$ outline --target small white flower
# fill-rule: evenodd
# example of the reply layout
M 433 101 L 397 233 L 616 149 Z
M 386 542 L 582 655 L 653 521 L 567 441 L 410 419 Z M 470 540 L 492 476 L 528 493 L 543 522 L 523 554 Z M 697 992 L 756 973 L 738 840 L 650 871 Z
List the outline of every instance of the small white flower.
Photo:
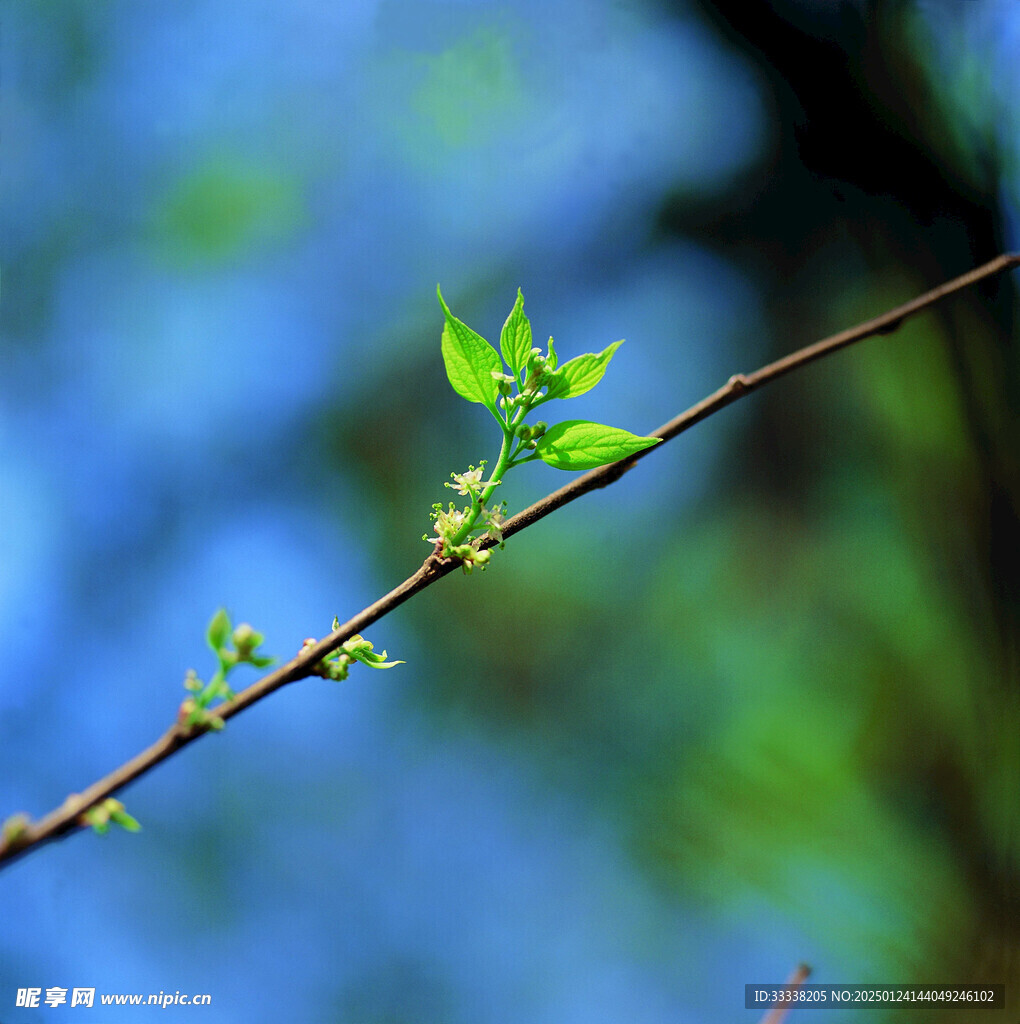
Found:
M 462 474 L 454 474 L 453 477 L 454 482 L 457 487 L 457 493 L 461 495 L 470 495 L 480 487 L 482 479 L 483 471 L 481 467 L 476 469 L 472 469 Z
M 467 519 L 467 510 L 460 510 L 452 508 L 444 510 L 440 509 L 435 514 L 435 525 L 436 536 L 428 539 L 432 543 L 451 540 L 460 530 Z
M 504 506 L 498 506 L 490 510 L 484 510 L 484 515 L 488 536 L 502 544 L 503 540 L 502 528 L 505 523 Z

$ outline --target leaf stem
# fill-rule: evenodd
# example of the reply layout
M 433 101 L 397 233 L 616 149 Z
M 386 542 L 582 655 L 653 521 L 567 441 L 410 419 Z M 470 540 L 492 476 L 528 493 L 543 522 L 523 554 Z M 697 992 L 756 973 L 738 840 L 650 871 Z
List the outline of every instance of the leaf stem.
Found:
M 464 543 L 478 519 L 486 503 L 501 480 L 503 475 L 511 465 L 511 458 L 510 451 L 513 446 L 514 433 L 512 429 L 504 426 L 504 436 L 498 460 L 490 478 L 490 482 L 478 496 L 473 496 L 472 506 L 467 518 L 459 531 L 449 542 L 450 546 L 456 546 Z
M 511 418 L 508 410 L 506 421 L 500 421 L 503 433 L 503 440 L 499 456 L 490 478 L 490 482 L 479 495 L 471 492 L 472 502 L 471 509 L 462 527 L 448 543 L 452 547 L 463 544 L 470 535 L 482 511 L 495 489 L 502 481 L 503 475 L 510 469 L 526 460 L 516 460 L 516 456 L 520 452 L 523 442 L 519 442 L 515 447 L 514 443 L 517 438 L 516 429 L 531 410 L 532 404 L 530 398 L 522 395 L 519 400 L 516 411 Z

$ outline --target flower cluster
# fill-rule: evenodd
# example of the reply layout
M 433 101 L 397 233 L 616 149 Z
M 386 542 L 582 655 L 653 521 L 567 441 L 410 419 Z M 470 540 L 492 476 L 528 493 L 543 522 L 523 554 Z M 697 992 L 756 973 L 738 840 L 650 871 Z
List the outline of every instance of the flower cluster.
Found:
M 499 350 L 452 314 L 437 285 L 437 295 L 444 315 L 441 348 L 448 379 L 455 392 L 470 402 L 484 405 L 498 423 L 504 441 L 490 479 L 483 479 L 485 463 L 451 475 L 454 482 L 445 484 L 470 501 L 467 507 L 433 505 L 434 536 L 422 538 L 436 546 L 436 553 L 443 558 L 460 560 L 465 574 L 488 563 L 493 540 L 503 546 L 505 527 L 505 503 L 489 507 L 494 490 L 508 471 L 527 462 L 541 460 L 551 467 L 569 471 L 591 469 L 623 459 L 660 442 L 659 438 L 639 437 L 624 430 L 584 420 L 568 420 L 550 427 L 544 420 L 529 425 L 525 419 L 545 402 L 572 398 L 588 392 L 600 381 L 621 340 L 596 353 L 585 353 L 561 364 L 550 336 L 546 355 L 533 343 L 532 327 L 525 313 L 521 289 L 500 333 Z
M 502 502 L 488 508 L 485 503 L 485 495 L 501 481 L 483 480 L 485 461 L 477 467 L 471 466 L 465 473 L 451 473 L 453 482 L 444 485 L 471 499 L 471 505 L 460 509 L 451 501 L 445 509 L 440 503 L 433 504 L 432 518 L 435 536 L 423 535 L 423 540 L 440 546 L 441 557 L 461 559 L 464 573 L 469 574 L 476 565 L 484 569 L 490 558 L 490 551 L 478 549 L 483 538 L 490 538 L 503 546 L 503 527 L 505 523 L 506 503 Z

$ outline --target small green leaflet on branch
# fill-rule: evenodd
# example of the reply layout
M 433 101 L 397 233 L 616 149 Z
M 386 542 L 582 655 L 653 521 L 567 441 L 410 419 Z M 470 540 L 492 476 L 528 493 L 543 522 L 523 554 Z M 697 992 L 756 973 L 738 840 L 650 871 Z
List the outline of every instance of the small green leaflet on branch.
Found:
M 519 379 L 522 371 L 525 367 L 532 348 L 532 334 L 530 322 L 523 311 L 524 299 L 519 287 L 515 304 L 502 329 L 500 340 L 500 349 L 504 360 L 515 378 Z
M 476 567 L 485 568 L 491 553 L 482 541 L 496 540 L 502 548 L 506 503 L 491 504 L 492 494 L 510 468 L 539 458 L 559 470 L 586 470 L 612 463 L 659 443 L 659 438 L 637 436 L 621 429 L 581 420 L 566 421 L 550 428 L 543 420 L 530 425 L 524 422 L 531 411 L 549 400 L 572 398 L 590 391 L 602 378 L 621 341 L 614 342 L 599 353 L 585 353 L 559 365 L 552 336 L 548 342 L 547 355 L 532 345 L 532 327 L 523 310 L 524 300 L 521 289 L 501 331 L 499 352 L 487 341 L 452 315 L 437 285 L 437 292 L 445 320 L 441 343 L 446 372 L 455 391 L 469 401 L 485 404 L 500 425 L 504 440 L 493 472 L 484 480 L 486 461 L 459 474 L 451 474 L 456 492 L 470 500 L 462 509 L 454 503 L 433 505 L 434 536 L 423 535 L 441 557 L 458 559 L 467 575 Z M 504 361 L 511 372 L 504 373 Z
M 233 628 L 228 614 L 224 608 L 219 608 L 207 627 L 206 639 L 208 645 L 217 657 L 218 668 L 208 683 L 203 682 L 191 668 L 186 674 L 184 685 L 191 695 L 182 702 L 178 714 L 178 723 L 183 729 L 202 728 L 219 731 L 224 727 L 224 720 L 210 709 L 214 701 L 225 701 L 234 698 L 234 693 L 227 684 L 227 677 L 239 664 L 250 664 L 257 668 L 269 667 L 276 659 L 256 653 L 264 640 L 263 636 L 245 622 Z
M 406 662 L 402 661 L 387 661 L 387 652 L 376 653 L 371 642 L 356 634 L 344 642 L 339 649 L 329 653 L 311 670 L 316 674 L 328 679 L 339 681 L 346 679 L 352 663 L 356 661 L 375 669 L 387 669 Z M 318 642 L 313 638 L 307 638 L 303 644 L 303 649 L 313 646 Z M 332 629 L 335 631 L 340 627 L 338 618 L 334 617 Z
M 619 340 L 597 354 L 588 353 L 571 359 L 550 376 L 546 397 L 563 399 L 580 396 L 590 390 L 601 380 L 612 357 L 623 341 Z
M 141 830 L 141 825 L 136 819 L 125 811 L 123 803 L 114 798 L 108 798 L 101 803 L 90 808 L 81 815 L 80 821 L 83 826 L 91 826 L 96 833 L 101 835 L 107 832 L 111 822 L 130 832 L 137 832 Z

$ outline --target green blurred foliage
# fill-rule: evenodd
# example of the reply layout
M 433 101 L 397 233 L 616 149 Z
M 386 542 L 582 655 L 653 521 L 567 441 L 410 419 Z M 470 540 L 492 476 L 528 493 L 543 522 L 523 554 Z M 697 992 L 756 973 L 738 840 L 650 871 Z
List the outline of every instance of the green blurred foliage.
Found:
M 295 235 L 305 222 L 301 185 L 290 172 L 272 170 L 261 164 L 234 157 L 215 156 L 204 160 L 175 180 L 156 207 L 154 228 L 159 247 L 170 261 L 178 265 L 210 267 L 250 257 L 252 252 Z
M 436 55 L 421 58 L 425 75 L 412 98 L 410 107 L 425 119 L 443 144 L 450 147 L 482 143 L 506 115 L 520 115 L 521 85 L 513 50 L 507 39 L 490 31 L 482 30 L 461 38 L 451 47 Z

